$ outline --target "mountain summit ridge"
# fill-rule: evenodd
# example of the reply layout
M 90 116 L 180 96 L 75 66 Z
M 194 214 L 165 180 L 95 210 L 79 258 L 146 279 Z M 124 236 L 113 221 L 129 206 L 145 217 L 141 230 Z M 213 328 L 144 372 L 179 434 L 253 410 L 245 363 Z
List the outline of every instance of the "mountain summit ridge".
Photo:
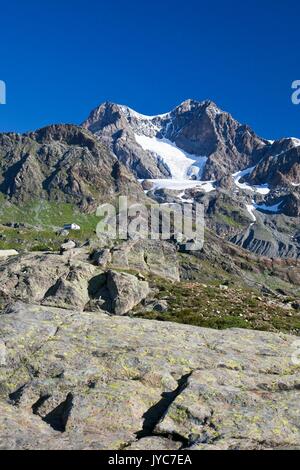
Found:
M 83 125 L 110 148 L 112 152 L 143 185 L 147 195 L 160 202 L 174 202 L 192 200 L 204 203 L 207 223 L 218 234 L 226 237 L 235 243 L 260 255 L 297 258 L 299 254 L 299 234 L 296 227 L 300 212 L 300 140 L 296 138 L 285 138 L 275 141 L 270 141 L 258 136 L 249 125 L 240 123 L 228 113 L 222 110 L 211 100 L 199 101 L 187 99 L 169 112 L 155 116 L 145 116 L 126 106 L 106 102 L 95 109 Z
M 272 142 L 257 136 L 249 126 L 240 123 L 210 100 L 200 102 L 189 99 L 167 113 L 154 116 L 146 116 L 138 113 L 127 106 L 106 102 L 94 109 L 82 127 L 70 125 L 53 125 L 25 134 L 0 134 L 0 192 L 15 204 L 30 203 L 34 198 L 74 204 L 86 212 L 93 212 L 99 203 L 113 200 L 119 194 L 132 196 L 134 200 L 145 201 L 149 198 L 159 203 L 186 202 L 194 201 L 204 204 L 207 225 L 216 234 L 257 254 L 277 258 L 300 258 L 300 234 L 299 230 L 300 204 L 300 139 L 287 138 Z
M 211 100 L 198 101 L 191 99 L 187 99 L 167 113 L 150 116 L 139 113 L 128 106 L 105 102 L 93 110 L 83 125 L 108 145 L 116 156 L 120 160 L 140 179 L 167 178 L 172 176 L 166 167 L 162 163 L 164 159 L 149 147 L 140 145 L 135 136 L 144 136 L 149 138 L 168 141 L 184 152 L 200 157 L 206 156 L 207 161 L 201 178 L 207 181 L 214 180 L 219 180 L 225 176 L 254 166 L 264 158 L 272 157 L 279 153 L 275 147 L 281 147 L 281 151 L 289 149 L 300 144 L 300 140 L 291 138 L 282 139 L 278 141 L 270 141 L 259 136 L 246 124 L 241 124 L 228 113 L 222 110 Z

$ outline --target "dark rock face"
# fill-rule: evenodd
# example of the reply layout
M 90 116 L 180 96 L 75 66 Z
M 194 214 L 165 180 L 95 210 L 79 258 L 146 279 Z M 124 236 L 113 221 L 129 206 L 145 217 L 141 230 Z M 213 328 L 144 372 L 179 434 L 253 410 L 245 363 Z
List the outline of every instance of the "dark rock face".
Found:
M 137 126 L 137 120 L 134 115 L 131 117 L 127 109 L 112 103 L 105 103 L 92 112 L 88 119 L 82 126 L 89 130 L 97 136 L 101 138 L 100 140 L 106 143 L 122 163 L 126 165 L 138 178 L 157 178 L 169 175 L 167 171 L 163 172 L 158 168 L 156 160 L 153 155 L 143 150 L 137 143 L 134 137 L 134 130 Z M 128 120 L 132 123 L 133 127 L 130 126 Z
M 169 176 L 168 169 L 161 165 L 150 152 L 143 150 L 136 142 L 134 134 L 145 135 L 149 137 L 165 138 L 174 143 L 185 152 L 199 156 L 207 156 L 208 159 L 202 179 L 218 179 L 227 174 L 257 163 L 260 151 L 269 143 L 260 138 L 247 126 L 240 124 L 232 118 L 230 114 L 223 112 L 211 101 L 199 102 L 191 100 L 187 100 L 167 114 L 150 118 L 139 114 L 129 108 L 110 103 L 106 103 L 95 109 L 84 123 L 83 126 L 95 134 L 108 144 L 117 157 L 139 178 L 160 178 Z
M 284 235 L 269 228 L 260 223 L 251 226 L 244 232 L 232 237 L 231 241 L 239 246 L 252 252 L 260 256 L 266 256 L 272 258 L 292 258 L 296 259 L 299 258 L 299 246 L 297 242 L 293 244 L 289 235 Z
M 176 247 L 173 245 L 164 241 L 154 240 L 137 240 L 127 242 L 115 247 L 112 251 L 112 267 L 120 269 L 136 269 L 134 270 L 145 272 L 164 277 L 164 278 L 176 281 L 180 280 L 179 269 L 179 265 L 176 253 Z
M 278 148 L 278 146 L 275 142 L 269 152 L 270 154 L 264 157 L 256 166 L 249 178 L 249 181 L 254 184 L 268 183 L 270 186 L 274 187 L 278 186 L 295 185 L 300 184 L 300 146 L 294 147 L 296 146 L 290 147 L 285 150 L 284 148 L 291 145 L 291 139 L 285 139 Z M 276 154 L 277 150 L 281 153 Z
M 288 194 L 287 195 L 284 199 L 283 203 L 282 208 L 287 215 L 291 217 L 300 217 L 300 194 L 299 189 L 296 191 L 294 191 Z
M 224 176 L 256 163 L 257 159 L 258 151 L 266 145 L 266 141 L 259 138 L 247 125 L 242 125 L 233 119 L 231 115 L 222 111 L 211 101 L 207 101 L 200 103 L 192 100 L 188 100 L 175 109 L 171 114 L 173 123 L 166 126 L 166 132 L 162 131 L 162 135 L 175 142 L 177 146 L 192 154 L 208 156 L 208 160 L 204 170 L 203 179 L 219 179 Z
M 75 126 L 67 125 L 55 125 L 25 135 L 9 134 L 0 134 L 0 191 L 18 203 L 26 202 L 33 199 L 42 198 L 54 201 L 70 202 L 78 205 L 85 210 L 93 210 L 99 202 L 110 200 L 120 191 L 124 194 L 130 193 L 138 197 L 144 198 L 142 189 L 136 180 L 106 147 L 89 132 Z

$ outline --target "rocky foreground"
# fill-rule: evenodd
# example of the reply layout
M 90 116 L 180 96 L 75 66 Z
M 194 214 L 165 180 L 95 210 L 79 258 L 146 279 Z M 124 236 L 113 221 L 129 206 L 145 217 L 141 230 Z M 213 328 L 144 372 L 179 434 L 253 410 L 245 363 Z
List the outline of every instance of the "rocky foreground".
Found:
M 236 329 L 220 331 L 106 314 L 102 312 L 85 312 L 45 306 L 25 304 L 19 301 L 6 307 L 0 315 L 0 449 L 185 449 L 300 449 L 300 408 L 299 403 L 300 369 L 292 363 L 295 337 L 287 335 Z
M 246 271 L 249 284 L 243 286 L 242 267 L 246 270 L 247 258 L 214 252 L 210 243 L 210 256 L 216 256 L 219 264 L 211 258 L 209 264 L 203 252 L 195 256 L 179 252 L 174 244 L 141 240 L 129 241 L 109 248 L 99 249 L 90 244 L 78 248 L 72 240 L 62 244 L 60 252 L 23 253 L 1 259 L 0 267 L 0 449 L 98 449 L 123 450 L 150 449 L 154 450 L 199 449 L 300 449 L 300 366 L 295 364 L 298 337 L 281 332 L 299 333 L 299 302 L 283 293 L 279 295 L 261 285 L 260 292 L 249 288 L 257 275 L 255 261 L 251 259 L 251 271 Z M 272 267 L 273 278 L 287 285 L 286 272 L 294 272 L 294 291 L 299 284 L 296 269 L 286 265 Z M 270 329 L 272 333 L 234 328 L 221 331 L 197 326 L 240 326 Z M 185 325 L 165 321 L 170 320 L 191 324 Z M 217 276 L 210 267 L 216 264 Z

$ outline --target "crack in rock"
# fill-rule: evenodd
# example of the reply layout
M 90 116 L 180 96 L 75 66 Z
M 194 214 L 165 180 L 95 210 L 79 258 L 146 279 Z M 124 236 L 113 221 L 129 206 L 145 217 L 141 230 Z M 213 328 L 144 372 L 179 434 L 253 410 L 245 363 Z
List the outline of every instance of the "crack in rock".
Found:
M 66 397 L 66 399 L 62 402 L 50 412 L 47 415 L 43 416 L 39 414 L 39 410 L 44 403 L 51 397 L 51 395 L 47 395 L 40 397 L 38 401 L 32 405 L 32 410 L 33 414 L 38 415 L 41 419 L 52 427 L 56 431 L 63 433 L 66 431 L 66 427 L 73 405 L 73 401 L 74 397 L 72 393 L 69 393 Z
M 18 406 L 22 397 L 24 390 L 27 384 L 25 384 L 23 385 L 13 392 L 9 394 L 9 398 L 10 402 L 13 406 Z
M 168 410 L 170 406 L 183 391 L 187 386 L 189 377 L 190 377 L 193 371 L 189 373 L 184 375 L 177 381 L 178 387 L 174 391 L 168 392 L 164 392 L 161 399 L 155 404 L 143 415 L 144 421 L 142 430 L 138 431 L 136 434 L 138 440 L 147 437 L 156 436 L 161 435 L 159 436 L 170 438 L 173 440 L 179 441 L 183 444 L 188 444 L 185 438 L 173 432 L 172 435 L 163 435 L 160 433 L 155 433 L 155 429 L 158 424 L 164 417 Z

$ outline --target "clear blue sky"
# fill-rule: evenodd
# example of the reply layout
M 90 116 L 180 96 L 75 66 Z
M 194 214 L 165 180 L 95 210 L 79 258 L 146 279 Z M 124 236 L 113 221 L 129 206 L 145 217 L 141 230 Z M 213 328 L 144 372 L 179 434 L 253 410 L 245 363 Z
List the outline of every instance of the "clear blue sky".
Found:
M 126 104 L 145 114 L 156 114 L 166 112 L 187 98 L 200 100 L 211 99 L 239 120 L 252 126 L 258 134 L 271 139 L 287 136 L 300 136 L 300 106 L 293 105 L 290 98 L 292 81 L 300 78 L 300 36 L 299 32 L 300 2 L 285 0 L 224 0 L 206 1 L 200 0 L 170 1 L 116 0 L 112 2 L 99 0 L 10 0 L 1 4 L 0 55 L 0 79 L 7 82 L 7 105 L 0 106 L 0 131 L 26 131 L 57 122 L 81 123 L 95 106 L 106 100 Z

